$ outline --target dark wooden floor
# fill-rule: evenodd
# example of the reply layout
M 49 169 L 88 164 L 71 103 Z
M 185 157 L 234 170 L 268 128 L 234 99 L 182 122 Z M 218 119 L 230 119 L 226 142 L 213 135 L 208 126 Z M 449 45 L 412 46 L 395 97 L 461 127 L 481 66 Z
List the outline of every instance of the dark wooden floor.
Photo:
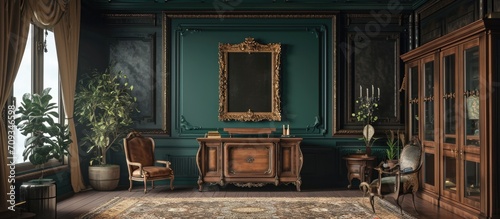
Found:
M 66 199 L 59 201 L 57 206 L 58 218 L 64 219 L 75 218 L 105 203 L 115 197 L 169 197 L 173 198 L 180 197 L 277 197 L 355 197 L 362 196 L 362 192 L 357 189 L 353 189 L 349 190 L 345 189 L 304 189 L 300 192 L 295 191 L 295 186 L 285 186 L 257 188 L 240 188 L 229 186 L 222 188 L 215 186 L 205 186 L 203 192 L 199 192 L 196 188 L 176 188 L 172 191 L 164 185 L 159 185 L 145 195 L 141 186 L 135 186 L 131 193 L 125 188 L 107 192 L 90 190 L 78 193 Z M 419 218 L 460 219 L 461 217 L 443 209 L 437 207 L 422 199 L 416 198 L 416 203 L 418 214 L 413 208 L 410 195 L 404 198 L 403 207 L 408 213 Z M 388 198 L 388 202 L 395 203 L 392 198 Z

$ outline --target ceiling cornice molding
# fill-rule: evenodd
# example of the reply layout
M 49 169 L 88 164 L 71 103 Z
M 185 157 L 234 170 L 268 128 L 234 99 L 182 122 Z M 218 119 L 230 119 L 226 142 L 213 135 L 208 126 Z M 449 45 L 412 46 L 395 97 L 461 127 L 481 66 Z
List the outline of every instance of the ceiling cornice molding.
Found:
M 117 0 L 88 0 L 83 3 L 94 10 L 103 11 L 130 12 L 137 11 L 156 12 L 172 10 L 177 10 L 196 11 L 201 10 L 206 11 L 210 10 L 215 11 L 252 11 L 256 10 L 275 11 L 285 10 L 308 11 L 326 10 L 343 11 L 369 11 L 390 10 L 396 6 L 403 11 L 414 10 L 428 0 L 413 0 L 395 1 L 401 5 L 395 5 L 393 0 L 380 1 L 372 2 L 374 1 L 367 2 L 361 1 L 357 2 L 325 0 L 307 1 L 300 1 L 302 2 L 283 0 L 269 0 L 269 2 L 258 1 L 260 2 L 239 1 L 236 3 L 229 1 L 191 1 L 187 2 L 155 0 L 147 1 L 146 2 Z M 215 2 L 219 2 L 220 5 L 216 5 Z

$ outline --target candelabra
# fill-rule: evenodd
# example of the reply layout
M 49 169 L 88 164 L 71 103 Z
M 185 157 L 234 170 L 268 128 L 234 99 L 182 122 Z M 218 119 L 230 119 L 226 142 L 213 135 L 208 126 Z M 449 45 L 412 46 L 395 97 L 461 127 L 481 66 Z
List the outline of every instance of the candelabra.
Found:
M 378 120 L 378 117 L 373 113 L 378 109 L 378 105 L 380 98 L 380 88 L 377 88 L 378 94 L 376 97 L 374 94 L 374 87 L 372 84 L 372 92 L 370 97 L 368 88 L 366 88 L 366 95 L 364 98 L 362 95 L 362 86 L 360 86 L 360 95 L 358 99 L 357 97 L 356 103 L 358 106 L 358 110 L 357 112 L 352 114 L 354 118 L 355 117 L 356 117 L 358 121 L 363 121 L 365 125 L 368 125 Z
M 378 105 L 380 98 L 380 88 L 377 88 L 378 94 L 376 97 L 374 94 L 374 87 L 372 84 L 372 93 L 370 97 L 368 88 L 366 88 L 366 95 L 364 98 L 362 95 L 362 88 L 360 85 L 360 95 L 356 102 L 358 106 L 358 111 L 352 114 L 352 116 L 357 118 L 358 121 L 362 121 L 364 123 L 363 132 L 363 139 L 365 143 L 366 149 L 366 153 L 368 156 L 371 155 L 371 146 L 377 138 L 373 138 L 375 132 L 374 127 L 370 124 L 378 120 L 378 117 L 373 113 L 378 109 Z

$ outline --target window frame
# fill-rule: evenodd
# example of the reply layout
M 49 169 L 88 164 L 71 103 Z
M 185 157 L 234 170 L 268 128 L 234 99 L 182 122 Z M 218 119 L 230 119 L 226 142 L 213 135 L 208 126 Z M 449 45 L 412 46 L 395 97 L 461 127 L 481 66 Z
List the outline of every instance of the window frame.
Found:
M 34 24 L 30 24 L 30 30 L 27 40 L 31 40 L 31 48 L 26 47 L 25 49 L 31 49 L 31 93 L 41 93 L 44 88 L 44 57 L 46 46 L 45 35 L 45 31 L 53 31 L 51 30 L 38 27 Z M 39 178 L 42 174 L 42 169 L 45 174 L 43 175 L 56 173 L 68 169 L 68 158 L 66 155 L 61 163 L 57 159 L 53 159 L 46 163 L 41 167 L 32 164 L 28 161 L 23 161 L 25 162 L 15 164 L 16 174 L 22 178 L 32 179 Z M 60 79 L 58 76 L 58 84 L 57 93 L 58 103 L 59 122 L 66 123 L 66 117 L 63 106 Z M 15 103 L 14 88 L 11 93 L 10 101 Z M 59 77 L 59 69 L 57 69 L 58 75 Z M 16 111 L 17 109 L 19 106 L 16 106 Z

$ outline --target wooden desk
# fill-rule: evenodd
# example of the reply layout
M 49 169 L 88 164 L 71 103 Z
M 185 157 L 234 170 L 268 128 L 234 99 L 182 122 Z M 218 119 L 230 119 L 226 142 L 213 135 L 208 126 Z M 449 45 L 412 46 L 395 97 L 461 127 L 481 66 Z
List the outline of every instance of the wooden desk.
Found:
M 301 181 L 300 173 L 303 163 L 303 155 L 300 149 L 300 143 L 303 138 L 198 138 L 199 148 L 196 157 L 196 161 L 199 172 L 198 185 L 201 192 L 204 183 L 218 184 L 222 186 L 229 183 L 242 187 L 259 187 L 268 184 L 292 183 L 296 186 L 297 191 L 300 191 Z
M 376 157 L 374 156 L 368 156 L 364 154 L 354 154 L 343 157 L 344 160 L 346 160 L 347 173 L 347 177 L 349 181 L 348 189 L 349 188 L 351 188 L 352 182 L 353 179 L 356 178 L 362 182 L 366 182 L 366 180 L 369 184 L 371 180 L 372 169 L 374 168 L 374 164 Z

